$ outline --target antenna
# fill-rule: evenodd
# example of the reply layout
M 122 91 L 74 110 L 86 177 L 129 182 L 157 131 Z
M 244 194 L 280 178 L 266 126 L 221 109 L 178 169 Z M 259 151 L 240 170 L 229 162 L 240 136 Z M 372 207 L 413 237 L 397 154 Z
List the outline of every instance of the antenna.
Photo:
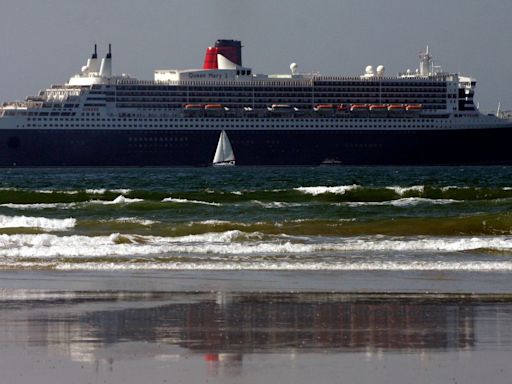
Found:
M 496 113 L 496 117 L 500 117 L 501 113 L 501 103 L 499 100 L 497 109 Z
M 109 42 L 109 50 L 107 56 L 105 57 L 110 59 L 112 57 L 111 50 L 111 45 Z
M 94 52 L 91 58 L 94 59 L 98 58 L 97 57 L 97 44 L 95 44 L 94 47 Z

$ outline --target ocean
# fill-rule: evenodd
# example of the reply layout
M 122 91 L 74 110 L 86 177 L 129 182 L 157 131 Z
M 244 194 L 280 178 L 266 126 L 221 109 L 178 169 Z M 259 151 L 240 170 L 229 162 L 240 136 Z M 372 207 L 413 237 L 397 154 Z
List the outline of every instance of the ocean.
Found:
M 98 168 L 4 169 L 0 177 L 0 370 L 8 383 L 103 382 L 117 384 L 148 382 L 270 383 L 348 382 L 353 383 L 510 382 L 512 341 L 512 167 L 325 167 L 304 168 Z
M 105 169 L 101 168 L 5 169 L 0 177 L 0 269 L 113 271 L 118 270 L 197 270 L 334 271 L 438 271 L 511 272 L 512 265 L 512 167 L 343 167 L 332 166 L 309 168 L 177 168 Z

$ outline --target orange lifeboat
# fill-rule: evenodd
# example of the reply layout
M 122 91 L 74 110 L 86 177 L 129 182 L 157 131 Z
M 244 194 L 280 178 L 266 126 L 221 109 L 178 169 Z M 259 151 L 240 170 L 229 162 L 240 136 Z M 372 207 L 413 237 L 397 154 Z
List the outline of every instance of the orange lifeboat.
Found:
M 388 110 L 387 105 L 381 104 L 374 104 L 369 106 L 370 111 L 375 112 L 385 112 Z
M 187 110 L 195 110 L 202 109 L 205 107 L 201 104 L 187 104 L 183 107 Z
M 321 110 L 328 111 L 336 109 L 334 108 L 336 107 L 332 104 L 318 104 L 320 105 L 316 105 L 314 108 L 315 111 L 323 111 Z
M 405 111 L 406 107 L 404 105 L 400 104 L 392 104 L 388 106 L 388 111 L 393 112 L 401 112 Z
M 314 111 L 322 115 L 330 115 L 335 113 L 336 111 L 336 106 L 333 104 L 319 104 L 314 107 Z
M 220 116 L 224 113 L 225 109 L 223 105 L 219 104 L 206 104 L 204 107 L 206 114 L 210 116 Z
M 223 109 L 223 105 L 219 104 L 208 104 L 203 107 L 207 110 L 214 110 Z
M 421 111 L 423 107 L 421 104 L 409 104 L 411 105 L 406 105 L 406 111 L 410 111 L 412 112 L 417 111 Z
M 353 112 L 363 112 L 368 111 L 369 106 L 366 104 L 352 104 L 350 110 Z
M 340 104 L 337 108 L 338 111 L 341 112 L 345 112 L 350 110 L 350 106 L 346 104 Z

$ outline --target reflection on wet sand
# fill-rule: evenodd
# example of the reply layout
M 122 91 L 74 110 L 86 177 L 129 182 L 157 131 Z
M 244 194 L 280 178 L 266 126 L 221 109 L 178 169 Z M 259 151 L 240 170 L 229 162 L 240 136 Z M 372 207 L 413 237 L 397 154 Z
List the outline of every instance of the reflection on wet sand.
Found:
M 204 355 L 205 361 L 213 371 L 225 365 L 235 369 L 242 364 L 243 354 L 264 353 L 296 354 L 310 352 L 342 353 L 363 351 L 370 355 L 390 351 L 411 353 L 415 352 L 479 349 L 479 342 L 491 343 L 495 348 L 512 345 L 510 322 L 512 315 L 512 301 L 508 298 L 477 298 L 446 295 L 442 297 L 403 295 L 373 296 L 311 293 L 289 294 L 214 293 L 210 294 L 182 293 L 109 293 L 76 293 L 27 295 L 9 300 L 4 294 L 0 314 L 0 342 L 25 343 L 32 346 L 45 346 L 53 353 L 68 356 L 72 361 L 112 362 L 108 351 L 123 343 L 143 342 L 148 343 L 144 350 L 139 352 L 154 358 L 169 359 L 191 353 Z

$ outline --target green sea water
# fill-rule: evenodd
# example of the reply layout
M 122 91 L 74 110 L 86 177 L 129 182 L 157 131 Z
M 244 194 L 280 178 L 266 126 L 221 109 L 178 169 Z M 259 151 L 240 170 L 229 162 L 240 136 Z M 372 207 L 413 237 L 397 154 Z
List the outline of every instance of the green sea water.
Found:
M 439 270 L 512 271 L 512 167 L 341 167 L 333 166 L 308 168 L 150 168 L 4 169 L 0 178 L 0 269 L 172 270 Z

